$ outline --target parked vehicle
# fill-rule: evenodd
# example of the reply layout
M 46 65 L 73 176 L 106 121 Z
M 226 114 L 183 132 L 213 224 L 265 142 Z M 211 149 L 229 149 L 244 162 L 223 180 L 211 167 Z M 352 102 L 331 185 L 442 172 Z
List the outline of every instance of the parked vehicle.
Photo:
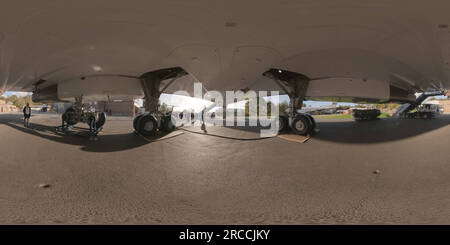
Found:
M 43 104 L 40 110 L 42 112 L 47 112 L 48 108 L 46 104 Z
M 357 108 L 356 108 L 352 110 L 353 117 L 357 120 L 374 120 L 381 114 L 380 110 L 376 109 Z
M 440 110 L 438 105 L 432 104 L 424 104 L 418 106 L 417 110 L 414 110 L 408 113 L 406 113 L 406 118 L 414 118 L 427 119 L 431 119 L 435 117 L 436 115 L 440 114 Z

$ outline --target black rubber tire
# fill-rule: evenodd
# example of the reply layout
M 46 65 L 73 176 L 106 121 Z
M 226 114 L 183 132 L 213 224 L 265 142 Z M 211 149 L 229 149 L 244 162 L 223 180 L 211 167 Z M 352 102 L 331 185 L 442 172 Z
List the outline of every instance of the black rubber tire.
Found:
M 90 116 L 87 122 L 90 128 L 91 126 L 92 121 L 96 122 L 95 123 L 95 128 L 98 129 L 102 127 L 105 124 L 106 120 L 106 116 L 104 112 L 99 112 L 98 115 L 97 119 L 94 115 Z
M 303 114 L 310 120 L 311 130 L 311 131 L 315 129 L 316 128 L 316 124 L 315 120 L 312 116 L 308 114 Z
M 154 136 L 156 133 L 158 128 L 158 124 L 156 119 L 153 115 L 147 114 L 148 115 L 144 115 L 138 119 L 137 127 L 139 133 L 145 136 Z
M 286 131 L 289 127 L 288 122 L 288 117 L 284 115 L 280 115 L 279 118 L 279 127 L 278 132 L 282 132 Z
M 69 125 L 74 125 L 78 123 L 76 116 L 72 117 L 68 116 L 71 114 L 76 114 L 75 110 L 71 107 L 64 112 L 62 116 L 62 120 L 68 124 Z
M 138 130 L 138 126 L 137 128 L 138 122 L 138 120 L 145 114 L 140 114 L 136 116 L 133 121 L 133 129 L 137 132 Z
M 162 126 L 162 130 L 167 133 L 169 133 L 175 130 L 175 127 L 172 122 L 170 114 L 169 116 L 165 116 L 163 119 L 162 125 L 160 126 Z
M 96 123 L 96 128 L 98 129 L 100 128 L 105 124 L 106 120 L 106 114 L 104 112 L 100 112 L 99 111 L 98 116 Z
M 294 133 L 301 135 L 306 135 L 311 132 L 311 127 L 310 120 L 305 115 L 301 114 L 297 115 L 296 115 L 292 122 L 292 123 L 291 127 Z
M 425 119 L 432 119 L 433 118 L 433 114 L 428 112 L 429 113 L 424 114 L 426 115 Z

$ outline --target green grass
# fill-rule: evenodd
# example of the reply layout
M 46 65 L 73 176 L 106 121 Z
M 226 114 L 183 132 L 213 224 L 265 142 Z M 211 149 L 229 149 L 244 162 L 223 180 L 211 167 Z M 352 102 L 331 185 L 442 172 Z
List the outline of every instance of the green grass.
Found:
M 314 115 L 312 116 L 316 118 L 327 119 L 351 119 L 354 117 L 350 114 L 330 114 L 326 115 Z
M 383 113 L 379 116 L 377 117 L 380 118 L 390 118 L 391 116 L 391 115 L 387 113 Z

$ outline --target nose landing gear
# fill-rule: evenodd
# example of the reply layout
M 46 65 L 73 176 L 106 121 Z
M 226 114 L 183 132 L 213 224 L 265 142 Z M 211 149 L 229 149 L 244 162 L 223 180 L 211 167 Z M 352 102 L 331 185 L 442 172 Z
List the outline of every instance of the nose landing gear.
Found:
M 106 121 L 106 115 L 104 112 L 92 110 L 89 109 L 89 106 L 82 104 L 82 96 L 75 98 L 75 102 L 73 106 L 69 108 L 63 113 L 62 118 L 62 123 L 61 130 L 66 131 L 70 127 L 72 127 L 79 122 L 83 122 L 89 125 L 90 140 L 96 140 L 98 134 L 102 129 Z

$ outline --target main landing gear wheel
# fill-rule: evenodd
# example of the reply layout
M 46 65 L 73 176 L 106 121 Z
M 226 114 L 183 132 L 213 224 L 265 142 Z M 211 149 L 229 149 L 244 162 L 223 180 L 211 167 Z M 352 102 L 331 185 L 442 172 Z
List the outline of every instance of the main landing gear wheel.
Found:
M 136 116 L 133 121 L 133 127 L 136 132 L 138 132 L 138 121 L 143 115 L 144 114 L 139 114 L 141 115 Z
M 99 130 L 105 124 L 106 120 L 106 116 L 104 112 L 98 112 L 95 116 L 95 114 L 90 116 L 87 121 L 87 123 L 90 127 L 92 129 Z
M 279 115 L 278 128 L 278 132 L 282 132 L 287 130 L 289 128 L 288 123 L 288 118 L 286 116 L 282 115 L 280 117 Z
M 98 133 L 102 130 L 102 126 L 105 124 L 106 120 L 106 116 L 104 112 L 98 112 L 89 116 L 88 120 L 87 118 L 87 123 L 89 126 L 90 136 L 90 140 L 94 140 L 94 141 L 98 140 Z
M 154 116 L 150 114 L 145 114 L 147 115 L 142 115 L 138 120 L 137 124 L 138 132 L 143 135 L 146 136 L 153 136 L 155 135 L 158 128 L 158 125 L 157 120 Z
M 311 130 L 312 126 L 308 117 L 304 115 L 300 114 L 298 116 L 297 114 L 293 120 L 292 119 L 292 123 L 291 127 L 293 131 L 297 134 L 304 135 L 308 134 Z
M 309 119 L 311 127 L 311 132 L 315 129 L 316 125 L 315 119 L 310 115 L 308 114 L 304 114 L 304 116 L 305 116 Z
M 69 108 L 63 113 L 62 118 L 63 122 L 64 122 L 71 126 L 77 124 L 79 120 L 76 111 L 72 108 L 73 107 Z
M 98 129 L 100 128 L 105 124 L 106 120 L 106 114 L 103 112 L 99 112 L 96 119 L 96 128 Z

